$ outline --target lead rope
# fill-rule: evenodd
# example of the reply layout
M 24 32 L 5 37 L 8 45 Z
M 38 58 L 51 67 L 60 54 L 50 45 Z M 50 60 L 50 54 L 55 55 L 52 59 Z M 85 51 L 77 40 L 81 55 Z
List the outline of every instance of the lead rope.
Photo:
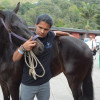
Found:
M 32 75 L 35 80 L 37 79 L 36 76 L 39 77 L 43 77 L 45 74 L 45 70 L 43 66 L 40 61 L 39 61 L 35 55 L 32 51 L 32 50 L 28 52 L 27 53 L 26 55 L 26 51 L 24 54 L 25 63 L 26 63 L 29 68 L 29 75 L 33 74 Z M 35 70 L 37 68 L 38 62 L 41 67 L 43 71 L 43 74 L 42 75 L 38 75 Z M 28 63 L 26 58 L 27 56 L 28 53 L 28 55 L 29 63 Z

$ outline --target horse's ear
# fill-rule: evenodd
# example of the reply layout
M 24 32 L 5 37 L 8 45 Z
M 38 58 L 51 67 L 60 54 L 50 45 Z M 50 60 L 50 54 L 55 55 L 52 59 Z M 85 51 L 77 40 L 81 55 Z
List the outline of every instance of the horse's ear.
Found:
M 18 10 L 19 10 L 20 2 L 19 2 L 16 7 L 13 11 L 14 12 L 17 14 Z
M 5 16 L 5 15 L 3 11 L 1 9 L 0 11 L 0 18 L 3 18 L 4 20 Z

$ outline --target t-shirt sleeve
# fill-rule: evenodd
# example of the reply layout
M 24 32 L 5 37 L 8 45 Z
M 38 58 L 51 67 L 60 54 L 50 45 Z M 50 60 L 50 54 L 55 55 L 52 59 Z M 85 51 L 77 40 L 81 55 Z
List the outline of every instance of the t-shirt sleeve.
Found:
M 55 36 L 56 36 L 56 31 L 53 31 Z
M 52 39 L 54 39 L 56 35 L 55 34 L 52 30 L 51 32 L 50 30 L 49 35 Z

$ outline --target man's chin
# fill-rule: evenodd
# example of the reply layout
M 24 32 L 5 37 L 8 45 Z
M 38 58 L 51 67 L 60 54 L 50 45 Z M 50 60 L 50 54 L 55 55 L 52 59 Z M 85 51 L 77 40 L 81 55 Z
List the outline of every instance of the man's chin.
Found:
M 38 36 L 41 38 L 47 37 L 45 36 Z
M 45 38 L 43 36 L 39 36 L 41 38 Z

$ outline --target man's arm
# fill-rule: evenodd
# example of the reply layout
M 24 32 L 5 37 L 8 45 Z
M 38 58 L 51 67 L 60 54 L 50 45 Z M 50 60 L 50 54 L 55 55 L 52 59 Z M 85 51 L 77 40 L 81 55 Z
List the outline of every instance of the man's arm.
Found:
M 91 41 L 93 42 L 93 49 L 92 47 L 91 52 L 92 50 L 93 52 L 96 47 L 96 42 L 95 41 Z
M 54 32 L 56 36 L 64 36 L 65 35 L 74 37 L 74 36 L 67 32 L 59 31 L 52 31 Z
M 30 39 L 26 41 L 23 45 L 23 48 L 27 51 L 33 50 L 31 49 L 36 46 L 36 41 L 32 41 L 33 38 L 31 37 Z M 21 47 L 17 48 L 18 49 L 14 52 L 13 56 L 12 60 L 13 58 L 13 62 L 15 62 L 19 61 L 22 57 L 24 52 L 23 51 Z

